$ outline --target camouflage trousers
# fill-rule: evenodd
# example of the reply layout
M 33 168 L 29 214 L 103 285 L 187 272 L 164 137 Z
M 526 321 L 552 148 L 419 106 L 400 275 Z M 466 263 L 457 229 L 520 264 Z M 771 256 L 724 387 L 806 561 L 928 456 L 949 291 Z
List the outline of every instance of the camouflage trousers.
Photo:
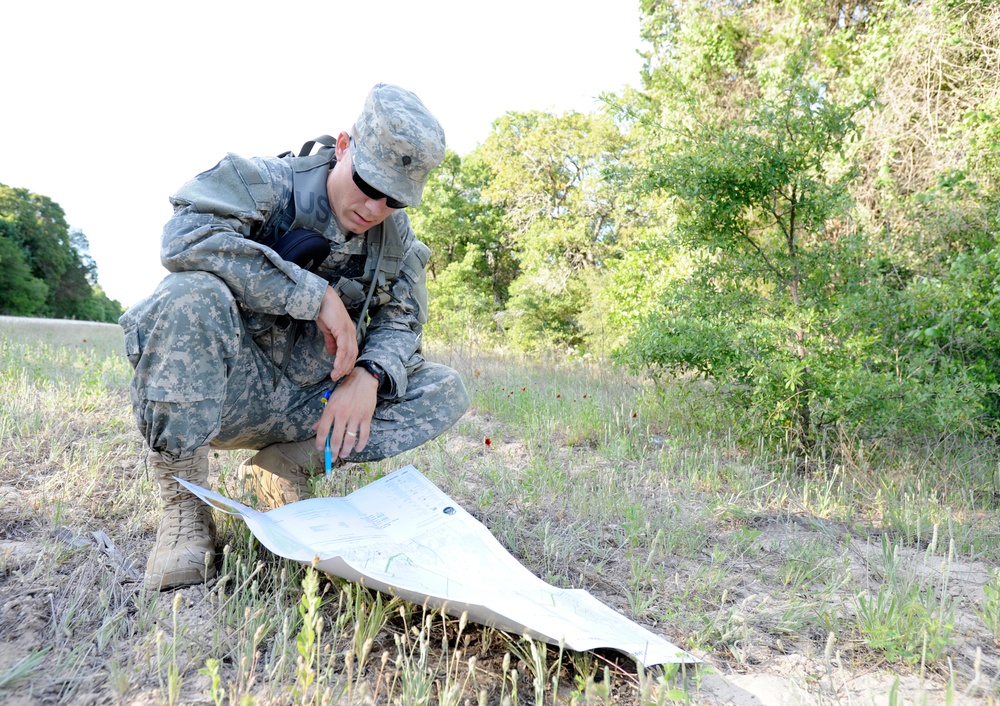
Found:
M 275 443 L 306 440 L 315 436 L 312 426 L 322 413 L 321 393 L 332 386 L 329 375 L 334 359 L 323 350 L 322 336 L 311 321 L 303 326 L 303 334 L 288 345 L 289 328 L 272 327 L 256 333 L 249 329 L 231 290 L 217 277 L 201 271 L 169 274 L 152 295 L 132 307 L 119 321 L 125 332 L 126 353 L 134 370 L 129 392 L 139 430 L 152 450 L 174 458 L 187 458 L 203 445 L 226 449 L 260 449 Z M 390 457 L 435 438 L 454 424 L 469 406 L 469 397 L 457 373 L 447 366 L 428 362 L 416 353 L 407 364 L 407 384 L 402 394 L 388 399 L 380 395 L 371 424 L 370 440 L 363 451 L 350 454 L 348 461 L 371 461 Z M 282 357 L 288 357 L 283 374 L 278 372 Z

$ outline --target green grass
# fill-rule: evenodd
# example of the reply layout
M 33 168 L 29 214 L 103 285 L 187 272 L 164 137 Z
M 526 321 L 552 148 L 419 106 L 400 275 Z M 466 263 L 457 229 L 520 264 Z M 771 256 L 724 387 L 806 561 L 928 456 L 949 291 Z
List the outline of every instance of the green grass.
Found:
M 735 445 L 710 394 L 694 385 L 655 385 L 604 365 L 481 355 L 473 359 L 442 350 L 437 357 L 460 369 L 474 402 L 469 412 L 446 436 L 392 460 L 345 467 L 330 481 L 317 481 L 317 493 L 343 495 L 410 462 L 478 518 L 532 572 L 559 587 L 586 589 L 610 606 L 706 659 L 707 668 L 642 670 L 613 652 L 579 654 L 432 613 L 280 559 L 261 549 L 242 523 L 219 515 L 219 579 L 165 595 L 145 593 L 134 579 L 153 541 L 158 517 L 157 498 L 128 402 L 129 367 L 122 354 L 120 328 L 108 326 L 0 319 L 0 644 L 0 700 L 15 694 L 31 703 L 94 701 L 169 703 L 599 704 L 714 703 L 719 698 L 718 676 L 752 675 L 806 703 L 996 703 L 1000 628 L 1000 543 L 995 481 L 1000 455 L 992 445 L 961 440 L 829 441 L 810 473 L 798 474 L 781 458 Z M 219 451 L 212 459 L 213 482 L 225 478 L 248 453 Z M 108 534 L 119 554 L 115 560 L 86 542 L 96 530 Z

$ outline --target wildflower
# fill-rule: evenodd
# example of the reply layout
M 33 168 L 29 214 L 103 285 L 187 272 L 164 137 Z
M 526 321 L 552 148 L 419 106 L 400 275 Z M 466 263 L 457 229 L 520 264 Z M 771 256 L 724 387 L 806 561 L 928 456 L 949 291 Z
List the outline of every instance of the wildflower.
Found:
M 487 448 L 491 447 L 491 439 L 490 437 L 486 437 L 484 441 L 485 445 Z

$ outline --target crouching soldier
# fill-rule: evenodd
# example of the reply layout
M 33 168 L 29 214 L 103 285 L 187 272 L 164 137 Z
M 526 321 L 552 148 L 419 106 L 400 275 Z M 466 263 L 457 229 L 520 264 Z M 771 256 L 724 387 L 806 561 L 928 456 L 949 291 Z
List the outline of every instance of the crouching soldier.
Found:
M 177 484 L 174 476 L 207 486 L 210 449 L 250 449 L 258 451 L 238 469 L 243 481 L 264 505 L 271 507 L 309 497 L 309 477 L 322 470 L 326 445 L 338 462 L 378 460 L 401 453 L 434 438 L 453 425 L 469 406 L 469 397 L 456 371 L 425 360 L 420 351 L 427 306 L 426 271 L 429 249 L 415 237 L 404 209 L 420 203 L 426 178 L 444 157 L 444 130 L 413 93 L 381 83 L 369 93 L 360 116 L 350 131 L 308 142 L 298 155 L 246 159 L 233 154 L 191 180 L 170 198 L 175 211 L 162 233 L 161 260 L 169 272 L 151 295 L 131 308 L 120 320 L 125 333 L 126 352 L 135 372 L 129 389 L 136 422 L 149 447 L 164 512 L 147 566 L 145 586 L 162 590 L 201 582 L 214 576 L 214 527 L 208 507 Z

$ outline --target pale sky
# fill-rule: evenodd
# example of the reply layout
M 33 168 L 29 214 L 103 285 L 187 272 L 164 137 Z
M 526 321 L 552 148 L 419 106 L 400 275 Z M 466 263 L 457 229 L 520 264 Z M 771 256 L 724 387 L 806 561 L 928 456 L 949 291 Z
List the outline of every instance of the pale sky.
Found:
M 639 0 L 509 0 L 486 2 L 452 0 L 284 1 L 180 0 L 153 2 L 24 0 L 5 4 L 0 31 L 0 63 L 4 73 L 0 128 L 0 183 L 48 196 L 64 208 L 69 225 L 86 233 L 104 291 L 127 307 L 150 292 L 166 272 L 159 264 L 159 237 L 171 211 L 167 198 L 184 182 L 231 151 L 248 157 L 296 150 L 314 136 L 348 129 L 359 113 L 370 87 L 379 82 L 395 83 L 416 92 L 444 126 L 450 149 L 465 155 L 486 138 L 493 120 L 509 110 L 596 110 L 600 94 L 639 84 Z

